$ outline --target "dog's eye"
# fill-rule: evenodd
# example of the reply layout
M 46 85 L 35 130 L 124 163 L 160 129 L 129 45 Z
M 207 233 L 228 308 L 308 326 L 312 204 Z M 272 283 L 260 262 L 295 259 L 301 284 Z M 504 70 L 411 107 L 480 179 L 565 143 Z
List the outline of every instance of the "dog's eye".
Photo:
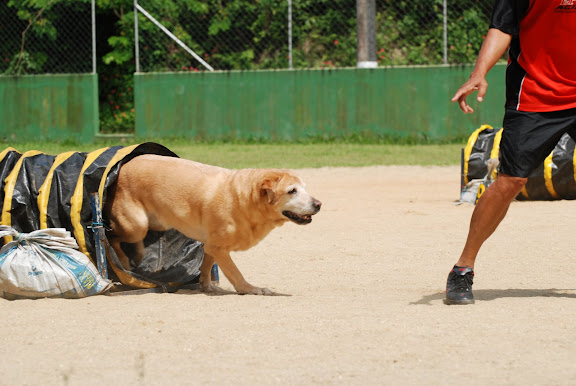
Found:
M 288 193 L 289 194 L 295 194 L 297 193 L 297 189 L 295 188 L 291 189 Z

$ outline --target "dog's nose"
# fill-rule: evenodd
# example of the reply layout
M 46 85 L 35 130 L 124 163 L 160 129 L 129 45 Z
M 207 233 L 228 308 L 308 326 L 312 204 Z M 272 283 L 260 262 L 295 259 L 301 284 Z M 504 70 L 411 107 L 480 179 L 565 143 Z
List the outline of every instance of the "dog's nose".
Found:
M 320 209 L 322 204 L 319 200 L 314 199 L 316 200 L 313 200 L 312 205 L 316 211 L 317 213 Z

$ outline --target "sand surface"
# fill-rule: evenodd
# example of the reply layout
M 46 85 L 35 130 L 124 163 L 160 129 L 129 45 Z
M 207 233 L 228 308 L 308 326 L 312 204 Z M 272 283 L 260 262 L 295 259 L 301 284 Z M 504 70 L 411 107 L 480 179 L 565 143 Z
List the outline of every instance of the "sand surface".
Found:
M 269 297 L 229 295 L 211 296 L 193 291 L 125 296 L 99 296 L 78 300 L 49 299 L 10 301 L 0 299 L 0 385 L 184 385 L 193 384 L 229 385 L 391 384 L 444 385 L 468 384 L 477 385 L 566 385 L 576 383 L 576 259 L 574 252 L 576 221 L 576 201 L 514 202 L 505 221 L 483 248 L 477 262 L 474 290 L 477 304 L 469 306 L 445 306 L 442 301 L 447 274 L 458 257 L 467 232 L 473 205 L 453 205 L 459 194 L 459 167 L 371 167 L 306 169 L 298 171 L 308 183 L 308 190 L 323 202 L 323 208 L 310 225 L 285 224 L 249 251 L 232 255 L 248 282 L 290 295 Z M 220 286 L 232 289 L 226 279 Z

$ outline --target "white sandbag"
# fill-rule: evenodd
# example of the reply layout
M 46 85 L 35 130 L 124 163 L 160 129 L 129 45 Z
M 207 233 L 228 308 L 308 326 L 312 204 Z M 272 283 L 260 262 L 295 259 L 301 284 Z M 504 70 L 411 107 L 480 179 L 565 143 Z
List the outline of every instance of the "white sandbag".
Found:
M 483 191 L 483 187 L 484 179 L 472 179 L 467 185 L 463 187 L 461 194 L 460 200 L 459 200 L 458 204 L 465 203 L 476 204 L 477 200 L 479 197 L 478 193 Z
M 0 296 L 7 299 L 56 297 L 71 298 L 81 298 L 102 293 L 111 287 L 111 281 L 104 279 L 87 256 L 77 250 L 78 246 L 75 240 L 65 228 L 56 228 L 40 230 L 29 233 L 20 233 L 8 226 L 0 225 L 0 237 L 13 236 L 14 240 L 4 245 L 0 251 Z
M 488 187 L 494 180 L 495 172 L 499 164 L 499 159 L 490 159 L 486 162 L 487 166 L 487 173 L 483 179 L 474 179 L 468 182 L 467 186 L 464 186 L 461 192 L 461 196 L 459 202 L 456 204 L 467 203 L 476 204 L 481 196 Z

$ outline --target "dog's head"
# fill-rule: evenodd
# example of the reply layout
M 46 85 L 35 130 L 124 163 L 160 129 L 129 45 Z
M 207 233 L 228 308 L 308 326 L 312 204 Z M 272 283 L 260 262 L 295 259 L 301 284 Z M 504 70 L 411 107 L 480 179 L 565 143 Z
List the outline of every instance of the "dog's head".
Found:
M 312 215 L 318 213 L 321 207 L 322 203 L 310 195 L 306 190 L 306 186 L 302 179 L 291 172 L 280 170 L 271 170 L 266 173 L 262 181 L 261 189 L 262 195 L 269 205 L 273 205 L 274 211 L 285 219 L 290 220 L 298 224 L 309 224 L 312 220 Z

